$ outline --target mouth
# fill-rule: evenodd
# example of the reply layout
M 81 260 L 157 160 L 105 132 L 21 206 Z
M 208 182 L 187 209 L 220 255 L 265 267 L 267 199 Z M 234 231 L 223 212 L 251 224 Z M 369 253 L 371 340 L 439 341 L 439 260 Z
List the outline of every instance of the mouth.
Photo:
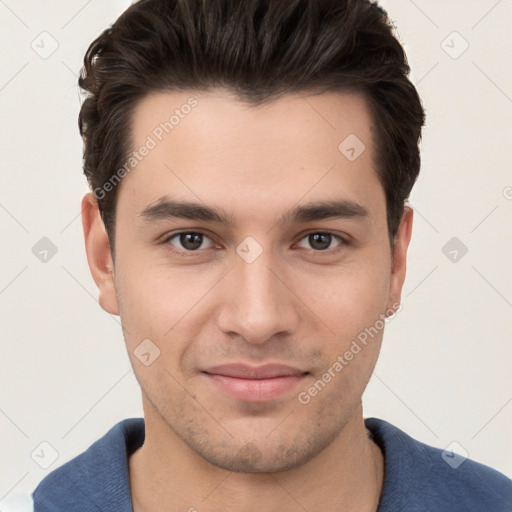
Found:
M 267 402 L 287 395 L 302 382 L 309 373 L 305 371 L 285 365 L 275 364 L 269 364 L 259 367 L 255 367 L 243 364 L 231 364 L 213 367 L 202 372 L 208 380 L 218 391 L 239 400 L 251 402 Z

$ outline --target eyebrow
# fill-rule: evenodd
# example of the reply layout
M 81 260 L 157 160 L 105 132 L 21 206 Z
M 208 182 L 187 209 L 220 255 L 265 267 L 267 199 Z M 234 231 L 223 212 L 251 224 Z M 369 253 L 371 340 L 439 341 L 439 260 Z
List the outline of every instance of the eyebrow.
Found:
M 234 217 L 221 210 L 199 203 L 172 199 L 166 196 L 144 209 L 140 214 L 143 219 L 149 221 L 180 219 L 218 223 L 230 226 L 235 224 Z M 368 209 L 355 201 L 342 199 L 344 200 L 317 201 L 304 204 L 293 208 L 278 218 L 276 224 L 296 224 L 329 219 L 343 219 L 366 218 L 370 215 Z

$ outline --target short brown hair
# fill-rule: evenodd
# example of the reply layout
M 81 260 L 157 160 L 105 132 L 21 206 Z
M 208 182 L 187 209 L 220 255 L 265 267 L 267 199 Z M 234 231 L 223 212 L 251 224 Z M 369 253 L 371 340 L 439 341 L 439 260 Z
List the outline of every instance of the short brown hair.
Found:
M 385 10 L 369 0 L 140 0 L 131 6 L 91 44 L 85 56 L 79 84 L 86 95 L 79 114 L 79 128 L 84 141 L 84 170 L 92 190 L 104 190 L 104 186 L 125 163 L 130 149 L 130 122 L 135 105 L 150 92 L 173 90 L 205 90 L 218 86 L 228 88 L 241 100 L 255 105 L 271 101 L 285 94 L 306 91 L 357 91 L 364 95 L 372 112 L 378 174 L 386 195 L 388 231 L 392 241 L 398 228 L 406 200 L 418 175 L 420 166 L 419 142 L 424 121 L 424 112 L 417 91 L 408 78 L 409 68 L 403 48 L 393 34 L 393 28 Z M 116 186 L 108 192 L 96 197 L 113 248 L 116 195 Z

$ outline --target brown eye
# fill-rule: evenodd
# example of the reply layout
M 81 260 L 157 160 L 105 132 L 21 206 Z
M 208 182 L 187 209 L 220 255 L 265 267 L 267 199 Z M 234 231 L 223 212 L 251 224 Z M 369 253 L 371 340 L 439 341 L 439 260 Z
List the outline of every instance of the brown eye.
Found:
M 317 233 L 315 234 L 308 235 L 308 240 L 312 248 L 319 250 L 323 250 L 328 249 L 331 243 L 332 237 L 331 235 L 322 233 Z
M 341 245 L 342 239 L 338 236 L 330 233 L 324 232 L 318 232 L 314 233 L 311 233 L 305 236 L 301 241 L 299 246 L 304 247 L 303 243 L 306 241 L 309 246 L 304 248 L 311 248 L 316 251 L 323 251 Z M 332 242 L 337 240 L 338 244 L 331 246 Z
M 201 233 L 189 232 L 182 232 L 184 233 L 179 233 L 172 236 L 168 239 L 169 243 L 175 247 L 181 250 L 188 251 L 197 251 L 204 244 L 205 240 L 209 241 L 211 247 L 211 242 L 207 236 Z

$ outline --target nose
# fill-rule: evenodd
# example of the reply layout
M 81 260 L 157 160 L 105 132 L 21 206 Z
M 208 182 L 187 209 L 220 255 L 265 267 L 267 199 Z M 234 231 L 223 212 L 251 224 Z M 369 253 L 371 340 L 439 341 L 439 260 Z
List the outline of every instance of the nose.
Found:
M 297 298 L 293 294 L 293 286 L 285 276 L 272 261 L 270 257 L 266 257 L 264 252 L 255 262 L 248 263 L 241 258 L 236 257 L 233 270 L 228 274 L 229 278 L 225 284 L 224 300 L 218 320 L 220 330 L 231 335 L 236 334 L 243 337 L 247 342 L 254 344 L 263 344 L 279 334 L 292 334 L 297 328 L 300 318 Z

